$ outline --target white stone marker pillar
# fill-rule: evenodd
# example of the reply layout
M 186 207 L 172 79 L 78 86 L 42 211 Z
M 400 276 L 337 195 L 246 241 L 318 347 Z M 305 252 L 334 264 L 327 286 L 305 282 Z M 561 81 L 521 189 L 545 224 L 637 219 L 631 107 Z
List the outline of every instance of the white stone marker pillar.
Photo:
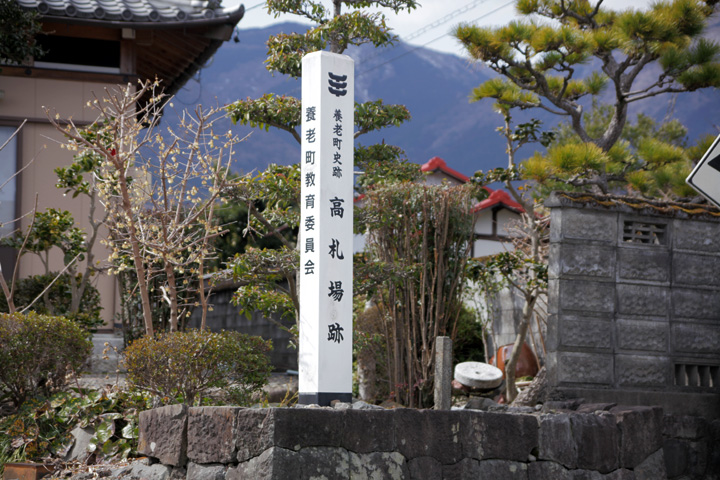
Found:
M 302 59 L 302 94 L 301 215 L 299 239 L 301 256 L 300 283 L 299 365 L 299 403 L 329 405 L 332 400 L 351 401 L 352 384 L 353 216 L 354 62 L 350 57 L 322 51 L 308 54 Z

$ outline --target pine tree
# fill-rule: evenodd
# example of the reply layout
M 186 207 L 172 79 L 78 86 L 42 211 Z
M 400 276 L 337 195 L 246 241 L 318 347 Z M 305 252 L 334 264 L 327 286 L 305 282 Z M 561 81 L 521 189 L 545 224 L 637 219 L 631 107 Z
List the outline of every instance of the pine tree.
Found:
M 628 118 L 628 107 L 635 102 L 670 93 L 691 92 L 720 85 L 720 45 L 701 36 L 708 20 L 715 10 L 714 2 L 695 0 L 674 0 L 654 3 L 647 11 L 629 9 L 619 12 L 604 9 L 602 0 L 518 0 L 515 5 L 518 12 L 533 19 L 514 21 L 500 28 L 482 28 L 470 25 L 460 25 L 455 32 L 472 58 L 482 61 L 501 76 L 485 82 L 473 91 L 472 100 L 491 98 L 505 109 L 517 108 L 524 109 L 539 108 L 566 118 L 576 140 L 558 144 L 545 155 L 537 155 L 525 164 L 526 177 L 539 182 L 555 179 L 600 193 L 610 193 L 617 184 L 628 184 L 637 191 L 647 194 L 669 194 L 667 176 L 681 177 L 691 166 L 691 159 L 675 145 L 649 139 L 634 150 L 622 137 Z M 605 120 L 599 124 L 585 115 L 590 97 L 608 99 L 601 107 Z M 676 195 L 688 194 L 686 190 L 677 187 Z

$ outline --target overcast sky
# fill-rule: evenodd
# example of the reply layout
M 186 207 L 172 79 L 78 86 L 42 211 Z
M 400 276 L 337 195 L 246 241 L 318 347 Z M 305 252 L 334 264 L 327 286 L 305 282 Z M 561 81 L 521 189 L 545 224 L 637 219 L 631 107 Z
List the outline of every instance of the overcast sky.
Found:
M 396 34 L 409 44 L 430 48 L 440 51 L 464 56 L 463 50 L 449 33 L 458 23 L 467 22 L 490 26 L 505 25 L 515 14 L 514 1 L 508 0 L 419 0 L 421 6 L 409 13 L 405 12 L 396 15 L 391 11 L 387 11 L 388 23 Z M 298 21 L 300 17 L 288 15 L 277 19 L 267 13 L 262 0 L 222 0 L 225 6 L 234 6 L 242 2 L 247 10 L 239 25 L 241 29 L 267 26 L 271 24 L 286 21 Z M 613 9 L 625 9 L 630 5 L 634 8 L 647 8 L 651 0 L 606 0 L 603 5 Z

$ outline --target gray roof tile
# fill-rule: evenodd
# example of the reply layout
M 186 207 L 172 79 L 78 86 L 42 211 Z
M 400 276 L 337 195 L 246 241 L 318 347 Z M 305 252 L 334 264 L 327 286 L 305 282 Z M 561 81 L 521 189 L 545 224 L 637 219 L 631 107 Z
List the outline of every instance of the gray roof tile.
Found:
M 231 15 L 235 10 L 227 10 L 219 7 L 219 2 L 211 0 L 207 1 L 197 0 L 16 0 L 20 5 L 26 8 L 36 10 L 43 16 L 54 16 L 127 22 L 185 22 L 195 20 L 209 19 Z

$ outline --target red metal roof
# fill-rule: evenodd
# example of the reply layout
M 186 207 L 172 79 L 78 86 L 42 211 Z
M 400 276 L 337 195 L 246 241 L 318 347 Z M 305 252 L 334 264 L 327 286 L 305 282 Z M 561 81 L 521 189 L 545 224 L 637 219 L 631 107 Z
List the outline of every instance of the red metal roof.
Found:
M 469 177 L 447 166 L 446 162 L 441 158 L 436 156 L 432 158 L 426 163 L 421 166 L 421 172 L 433 172 L 439 170 L 448 175 L 464 183 L 468 182 L 470 179 Z
M 490 192 L 490 196 L 486 199 L 480 202 L 473 207 L 473 212 L 477 212 L 483 210 L 499 205 L 503 206 L 517 213 L 524 213 L 525 211 L 523 207 L 517 202 L 513 200 L 509 193 L 503 190 L 493 190 L 488 187 L 483 187 Z
M 473 208 L 474 213 L 499 205 L 517 213 L 524 213 L 525 211 L 523 207 L 511 197 L 509 193 L 504 190 L 495 190 L 486 186 L 481 187 L 486 190 L 489 194 L 488 198 L 476 204 Z M 469 177 L 447 166 L 446 162 L 441 158 L 436 156 L 421 166 L 421 171 L 429 173 L 438 170 L 454 178 L 463 183 L 470 181 Z M 363 193 L 354 199 L 355 202 L 361 201 L 365 196 Z

